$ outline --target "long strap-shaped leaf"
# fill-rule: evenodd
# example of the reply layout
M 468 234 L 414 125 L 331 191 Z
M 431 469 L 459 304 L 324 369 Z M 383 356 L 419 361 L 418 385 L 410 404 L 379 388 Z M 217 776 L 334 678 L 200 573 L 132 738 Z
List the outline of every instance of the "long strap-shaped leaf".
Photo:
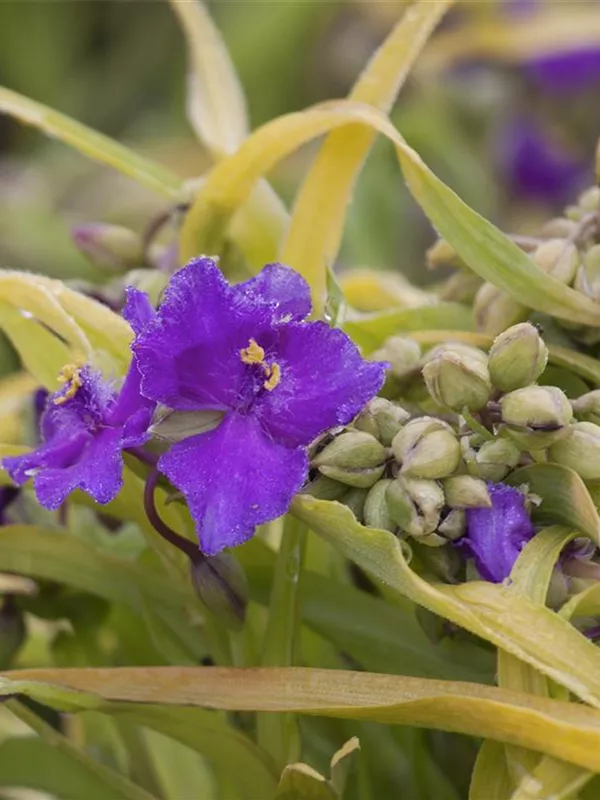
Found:
M 32 125 L 48 135 L 78 150 L 85 155 L 101 163 L 112 167 L 152 189 L 172 198 L 178 198 L 181 187 L 181 179 L 167 169 L 138 154 L 110 138 L 44 105 L 6 88 L 0 87 L 0 112 L 11 116 L 24 124 Z
M 296 668 L 225 669 L 221 668 L 132 668 L 111 669 L 47 669 L 18 671 L 4 674 L 0 681 L 0 695 L 9 696 L 18 693 L 42 700 L 46 704 L 74 711 L 87 709 L 118 713 L 122 703 L 156 703 L 242 711 L 293 712 L 322 716 L 368 720 L 390 724 L 406 724 L 460 732 L 515 744 L 548 753 L 583 767 L 600 771 L 600 713 L 577 704 L 536 698 L 524 694 L 473 684 L 416 679 L 360 672 Z
M 464 203 L 453 191 L 434 175 L 383 114 L 369 106 L 349 101 L 337 101 L 317 105 L 308 110 L 283 116 L 258 129 L 235 154 L 223 160 L 213 169 L 196 198 L 183 224 L 181 236 L 181 247 L 184 255 L 191 257 L 199 250 L 210 253 L 220 242 L 233 214 L 247 199 L 256 181 L 279 161 L 312 139 L 348 124 L 358 123 L 386 136 L 393 144 L 408 187 L 434 226 L 472 270 L 531 308 L 583 325 L 600 326 L 600 305 L 540 270 L 527 255 L 499 230 Z M 315 309 L 322 307 L 321 279 L 309 274 Z M 303 264 L 296 267 L 302 272 Z
M 353 186 L 363 163 L 376 137 L 375 131 L 360 127 L 347 127 L 329 135 L 321 149 L 297 196 L 288 234 L 281 253 L 281 261 L 301 270 L 314 287 L 315 297 L 324 295 L 326 274 L 325 267 L 335 262 L 342 236 L 347 206 L 350 200 Z M 388 114 L 415 61 L 436 25 L 452 4 L 453 0 L 420 0 L 415 4 L 410 6 L 381 47 L 374 55 L 354 86 L 349 99 L 371 105 Z
M 376 579 L 434 612 L 491 642 L 539 670 L 590 704 L 600 708 L 600 651 L 571 625 L 548 609 L 524 597 L 510 587 L 480 581 L 454 586 L 428 583 L 411 570 L 407 563 L 397 538 L 389 532 L 367 528 L 359 524 L 350 510 L 342 504 L 319 500 L 303 494 L 293 500 L 292 511 L 302 519 L 317 533 Z

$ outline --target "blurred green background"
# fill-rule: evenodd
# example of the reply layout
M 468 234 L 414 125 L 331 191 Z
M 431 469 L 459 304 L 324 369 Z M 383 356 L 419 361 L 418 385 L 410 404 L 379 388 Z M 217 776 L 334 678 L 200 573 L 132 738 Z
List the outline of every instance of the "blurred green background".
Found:
M 600 45 L 600 4 L 525 0 L 480 0 L 458 4 L 433 40 L 393 114 L 394 122 L 440 176 L 455 188 L 468 203 L 506 229 L 531 230 L 561 206 L 570 192 L 589 181 L 600 112 L 597 101 L 600 69 L 557 98 L 550 84 L 534 80 L 522 67 L 524 56 L 502 46 L 502 35 L 517 28 L 532 39 L 532 53 L 545 23 L 555 30 L 581 10 L 581 22 L 569 36 L 573 53 L 589 47 L 590 29 Z M 128 2 L 22 2 L 0 3 L 0 83 L 56 108 L 163 161 L 183 176 L 199 175 L 210 163 L 185 119 L 185 45 L 170 6 L 161 0 Z M 254 127 L 277 115 L 323 100 L 346 95 L 371 53 L 403 12 L 403 0 L 242 0 L 215 0 L 210 6 L 241 77 Z M 41 271 L 55 276 L 94 278 L 94 271 L 72 245 L 69 232 L 73 224 L 91 221 L 117 222 L 139 229 L 164 208 L 163 200 L 10 120 L 0 116 L 0 263 L 5 267 Z M 418 283 L 430 281 L 422 255 L 435 236 L 405 191 L 391 148 L 381 142 L 375 147 L 355 193 L 341 259 L 342 265 L 384 268 L 405 273 Z M 514 126 L 529 126 L 556 158 L 550 169 L 564 168 L 549 192 L 544 185 L 532 193 L 515 182 L 515 158 L 527 158 L 527 143 L 514 144 Z M 280 193 L 290 202 L 315 149 L 305 148 L 271 176 Z M 491 28 L 497 40 L 494 46 L 482 47 Z

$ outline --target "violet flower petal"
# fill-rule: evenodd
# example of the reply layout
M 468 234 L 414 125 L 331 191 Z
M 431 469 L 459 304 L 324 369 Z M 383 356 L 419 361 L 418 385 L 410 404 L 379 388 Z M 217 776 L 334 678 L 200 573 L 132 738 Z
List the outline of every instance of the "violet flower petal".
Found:
M 525 65 L 527 72 L 532 79 L 536 81 L 548 92 L 565 93 L 584 90 L 600 81 L 600 47 L 589 46 L 560 52 L 548 53 L 530 60 Z
M 493 506 L 486 508 L 474 508 L 466 510 L 467 534 L 455 543 L 457 547 L 473 557 L 480 575 L 486 580 L 499 584 L 508 577 L 517 558 L 525 543 L 531 539 L 535 532 L 534 526 L 525 507 L 525 497 L 517 489 L 501 483 L 489 483 L 488 487 Z
M 130 325 L 136 335 L 139 335 L 148 323 L 154 319 L 156 312 L 149 299 L 146 293 L 131 286 L 127 286 L 125 290 L 126 296 L 126 302 L 122 312 L 122 316 Z
M 114 499 L 122 484 L 121 432 L 117 429 L 106 428 L 96 435 L 89 438 L 85 445 L 79 450 L 77 461 L 70 465 L 40 470 L 33 481 L 37 498 L 41 505 L 51 510 L 59 508 L 71 492 L 77 489 L 85 490 L 98 504 L 105 504 Z
M 192 437 L 173 446 L 159 461 L 158 467 L 184 495 L 196 524 L 201 551 L 207 555 L 214 555 L 224 548 L 241 544 L 252 537 L 256 526 L 276 518 L 286 512 L 293 496 L 301 487 L 307 477 L 308 461 L 304 449 L 290 449 L 274 442 L 268 437 L 255 419 L 231 413 L 211 432 Z
M 356 347 L 346 334 L 338 329 L 333 329 L 323 322 L 293 323 L 278 328 L 273 357 L 281 367 L 281 381 L 274 391 L 265 393 L 256 400 L 256 415 L 275 440 L 291 447 L 306 445 L 322 432 L 334 426 L 348 424 L 381 387 L 385 376 L 385 364 L 364 361 Z
M 242 294 L 251 299 L 254 303 L 268 306 L 273 316 L 273 321 L 278 322 L 284 320 L 301 320 L 309 315 L 312 307 L 309 286 L 301 275 L 288 267 L 277 263 L 265 265 L 259 274 L 247 281 L 237 284 L 232 287 L 235 293 Z
M 253 301 L 253 296 L 234 292 L 211 259 L 202 258 L 192 262 L 175 274 L 170 283 L 154 320 L 147 325 L 133 345 L 136 360 L 142 376 L 142 391 L 144 395 L 177 410 L 224 410 L 235 408 L 247 373 L 247 367 L 240 358 L 240 349 L 247 347 L 251 338 L 260 341 L 271 326 L 271 313 L 267 305 L 260 306 Z

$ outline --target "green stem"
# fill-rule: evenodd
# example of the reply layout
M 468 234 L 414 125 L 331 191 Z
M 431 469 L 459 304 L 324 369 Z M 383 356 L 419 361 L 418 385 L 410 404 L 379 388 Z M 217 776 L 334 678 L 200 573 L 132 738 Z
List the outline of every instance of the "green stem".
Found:
M 282 537 L 275 567 L 268 619 L 263 646 L 262 666 L 293 666 L 300 627 L 299 585 L 301 576 L 306 546 L 306 529 L 303 523 L 289 515 L 285 520 Z M 259 714 L 258 719 L 258 743 L 271 754 L 281 769 L 292 760 L 297 760 L 299 754 L 295 753 L 298 737 L 296 718 L 290 714 Z

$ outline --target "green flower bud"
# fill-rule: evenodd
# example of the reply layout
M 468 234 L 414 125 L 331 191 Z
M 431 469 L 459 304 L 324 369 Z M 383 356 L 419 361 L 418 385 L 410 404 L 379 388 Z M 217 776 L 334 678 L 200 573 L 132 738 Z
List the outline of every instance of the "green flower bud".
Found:
M 192 583 L 201 601 L 206 607 L 224 626 L 233 630 L 239 630 L 244 623 L 249 591 L 247 579 L 243 569 L 235 557 L 228 553 L 222 552 L 215 556 L 202 558 L 191 566 Z
M 438 526 L 438 533 L 448 540 L 454 541 L 462 537 L 466 531 L 466 514 L 463 508 L 453 508 Z
M 548 350 L 534 325 L 526 322 L 513 326 L 496 337 L 489 352 L 489 372 L 493 385 L 504 393 L 533 384 L 545 369 L 548 357 Z
M 558 217 L 550 220 L 542 226 L 541 231 L 542 236 L 550 238 L 568 239 L 571 238 L 576 231 L 577 227 L 576 223 L 572 220 L 562 217 Z
M 570 428 L 570 434 L 550 447 L 549 456 L 551 460 L 574 470 L 585 480 L 600 481 L 600 427 L 595 422 L 575 422 Z
M 331 479 L 352 487 L 359 488 L 368 488 L 377 482 L 383 474 L 386 465 L 382 465 L 368 468 L 348 468 L 324 465 L 319 467 L 319 471 L 325 476 Z
M 459 412 L 465 407 L 475 412 L 485 406 L 490 397 L 492 389 L 486 358 L 479 350 L 463 346 L 460 350 L 446 349 L 426 361 L 422 373 L 429 393 L 436 403 Z
M 397 526 L 392 519 L 386 500 L 386 491 L 388 487 L 393 481 L 390 479 L 385 479 L 379 481 L 372 486 L 366 497 L 363 510 L 364 521 L 367 526 L 378 529 L 394 532 Z
M 450 244 L 443 239 L 438 239 L 426 252 L 426 260 L 427 264 L 430 269 L 436 269 L 440 267 L 449 267 L 460 268 L 465 264 Z
M 580 258 L 577 248 L 573 242 L 558 238 L 548 240 L 538 247 L 532 257 L 537 266 L 545 272 L 565 284 L 570 284 L 574 278 L 580 263 Z
M 142 238 L 133 231 L 121 226 L 99 223 L 90 223 L 76 226 L 72 230 L 72 237 L 75 244 L 80 251 L 93 265 L 106 272 L 123 272 L 134 267 L 142 265 L 144 256 Z
M 576 415 L 590 422 L 594 422 L 600 425 L 600 390 L 594 390 L 582 395 L 576 399 L 571 401 L 572 408 Z
M 153 423 L 149 429 L 150 433 L 171 443 L 179 442 L 192 436 L 212 430 L 218 426 L 224 416 L 224 412 L 218 411 L 174 411 L 164 408 L 159 410 Z
M 341 497 L 348 491 L 348 487 L 344 484 L 320 474 L 318 474 L 316 478 L 308 484 L 302 492 L 319 499 L 328 500 L 337 500 Z
M 589 248 L 585 254 L 583 264 L 578 270 L 575 281 L 575 288 L 596 302 L 600 302 L 600 245 L 596 244 Z
M 569 431 L 568 426 L 572 419 L 573 414 L 570 402 L 564 393 L 556 387 L 542 386 L 529 386 L 512 392 L 504 396 L 500 402 L 502 420 L 506 426 L 505 430 L 517 444 L 528 449 L 538 449 L 547 447 L 567 435 Z
M 369 402 L 354 424 L 360 430 L 367 431 L 378 438 L 383 445 L 389 447 L 396 433 L 401 429 L 402 425 L 410 419 L 410 413 L 399 405 L 384 398 L 377 397 Z M 376 432 L 372 433 L 374 428 Z
M 596 211 L 600 206 L 600 187 L 596 186 L 592 186 L 579 195 L 577 202 L 579 208 L 586 212 Z
M 313 465 L 319 467 L 337 467 L 360 470 L 379 466 L 385 462 L 387 455 L 387 450 L 375 437 L 368 433 L 361 431 L 348 431 L 339 435 L 313 458 Z
M 395 458 L 401 465 L 401 472 L 406 477 L 433 479 L 433 480 L 450 476 L 458 468 L 460 461 L 460 445 L 452 428 L 442 421 L 432 417 L 420 417 L 407 423 L 405 427 L 394 437 L 392 448 Z
M 364 506 L 368 490 L 360 488 L 353 488 L 342 497 L 340 502 L 347 506 L 352 512 L 357 520 L 357 521 L 361 522 L 363 518 L 363 514 Z
M 370 356 L 370 360 L 379 361 L 387 361 L 390 365 L 390 370 L 393 376 L 398 379 L 404 378 L 418 367 L 421 356 L 421 349 L 419 344 L 411 338 L 399 336 L 394 336 L 387 339 L 383 346 Z
M 385 495 L 389 513 L 392 520 L 407 533 L 415 537 L 421 537 L 431 534 L 436 530 L 444 503 L 444 494 L 442 489 L 435 481 L 405 478 L 401 476 L 390 482 L 386 489 Z
M 513 299 L 510 295 L 489 283 L 484 283 L 477 292 L 473 305 L 473 311 L 477 330 L 492 335 L 496 335 L 513 325 L 527 319 L 529 312 L 527 308 Z
M 493 441 L 486 442 L 476 451 L 472 460 L 466 460 L 469 473 L 486 481 L 500 482 L 518 463 L 521 455 L 521 449 L 513 442 L 507 439 L 498 438 Z
M 447 302 L 456 302 L 469 305 L 472 305 L 476 294 L 482 284 L 481 278 L 469 269 L 461 269 L 449 277 L 440 287 L 438 293 L 440 300 Z
M 478 478 L 468 475 L 458 475 L 446 479 L 444 482 L 444 491 L 446 500 L 446 504 L 452 508 L 463 508 L 491 507 L 491 499 L 485 482 Z

